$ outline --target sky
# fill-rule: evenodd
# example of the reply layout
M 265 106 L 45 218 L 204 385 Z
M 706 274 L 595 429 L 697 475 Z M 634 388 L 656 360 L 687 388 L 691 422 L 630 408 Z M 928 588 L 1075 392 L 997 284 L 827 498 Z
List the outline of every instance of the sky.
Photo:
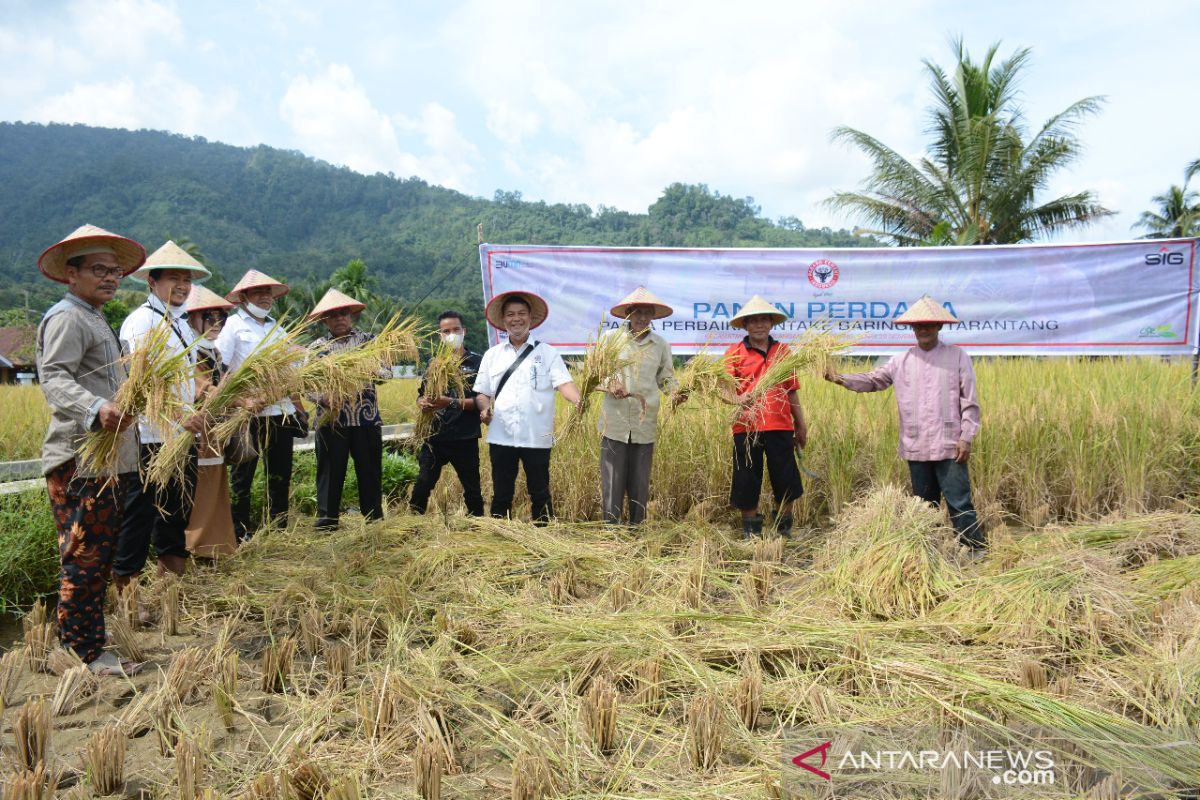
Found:
M 1105 95 L 1105 109 L 1078 128 L 1086 152 L 1045 189 L 1045 197 L 1091 188 L 1117 214 L 1091 227 L 1061 235 L 1058 242 L 1133 239 L 1132 223 L 1200 154 L 1200 105 L 1194 98 L 1200 19 L 1194 1 L 957 3 L 928 0 L 839 2 L 564 2 L 557 0 L 426 2 L 271 0 L 184 2 L 180 0 L 0 0 L 0 121 L 78 122 L 105 127 L 161 129 L 238 145 L 268 144 L 365 172 L 411 176 L 489 199 L 496 190 L 520 191 L 526 199 L 603 205 L 642 213 L 672 182 L 703 183 L 724 194 L 753 198 L 767 217 L 796 216 L 810 227 L 852 227 L 858 222 L 821 204 L 834 190 L 855 190 L 869 170 L 864 157 L 830 140 L 830 129 L 845 124 L 865 131 L 912 158 L 922 154 L 930 87 L 921 61 L 952 64 L 951 39 L 960 35 L 976 57 L 998 41 L 1003 56 L 1022 46 L 1033 50 L 1020 94 L 1031 127 L 1085 96 Z

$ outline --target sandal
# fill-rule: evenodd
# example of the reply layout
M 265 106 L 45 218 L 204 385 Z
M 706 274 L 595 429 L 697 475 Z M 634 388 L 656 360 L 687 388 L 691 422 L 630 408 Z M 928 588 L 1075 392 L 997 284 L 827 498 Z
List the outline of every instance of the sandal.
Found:
M 137 674 L 142 668 L 142 664 L 132 661 L 120 660 L 113 652 L 105 652 L 100 656 L 92 661 L 88 666 L 91 673 L 98 676 L 118 676 L 129 677 Z

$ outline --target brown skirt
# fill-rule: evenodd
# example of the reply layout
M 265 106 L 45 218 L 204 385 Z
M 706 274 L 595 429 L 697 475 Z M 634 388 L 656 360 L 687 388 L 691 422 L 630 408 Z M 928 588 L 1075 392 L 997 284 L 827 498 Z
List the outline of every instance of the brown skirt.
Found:
M 236 541 L 232 519 L 228 481 L 224 464 L 199 466 L 192 513 L 185 532 L 188 551 L 194 556 L 209 558 L 233 554 L 236 550 Z

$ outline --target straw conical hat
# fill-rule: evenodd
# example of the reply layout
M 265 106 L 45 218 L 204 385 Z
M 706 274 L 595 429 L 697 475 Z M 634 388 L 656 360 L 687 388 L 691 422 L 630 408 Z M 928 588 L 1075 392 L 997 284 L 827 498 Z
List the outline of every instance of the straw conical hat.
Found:
M 327 291 L 314 308 L 307 318 L 309 322 L 315 322 L 328 312 L 339 309 L 348 308 L 356 313 L 365 309 L 365 304 L 333 288 Z
M 225 296 L 230 303 L 239 303 L 242 299 L 242 292 L 249 289 L 265 286 L 272 287 L 273 297 L 278 298 L 287 294 L 290 290 L 288 286 L 254 269 L 246 272 L 232 290 Z
M 144 282 L 152 269 L 179 269 L 193 272 L 193 282 L 201 282 L 212 276 L 210 271 L 196 259 L 172 241 L 168 241 L 147 257 L 143 266 L 129 276 Z
M 61 241 L 46 249 L 38 259 L 38 268 L 47 278 L 62 283 L 67 283 L 65 270 L 66 262 L 73 257 L 98 253 L 110 253 L 115 255 L 124 275 L 128 275 L 139 267 L 146 259 L 145 249 L 137 242 L 86 223 L 74 231 Z
M 185 307 L 188 313 L 214 309 L 231 310 L 234 305 L 212 291 L 199 284 L 193 284 Z
M 531 330 L 543 324 L 548 316 L 548 305 L 544 299 L 528 291 L 508 291 L 494 296 L 485 309 L 485 316 L 489 323 L 499 330 L 505 330 L 502 311 L 505 301 L 514 297 L 520 297 L 528 302 L 531 310 Z
M 638 305 L 646 305 L 653 306 L 654 311 L 653 319 L 659 319 L 671 316 L 673 312 L 672 308 L 664 303 L 645 287 L 639 286 L 619 303 L 610 309 L 610 314 L 614 317 L 623 319 L 627 318 L 632 307 Z
M 894 324 L 910 325 L 918 323 L 954 323 L 959 322 L 958 318 L 928 295 L 924 295 L 917 301 L 903 314 L 894 320 Z
M 740 329 L 745 329 L 745 320 L 750 317 L 764 314 L 772 317 L 772 326 L 787 321 L 788 316 L 759 295 L 755 295 L 746 303 L 730 321 L 729 326 Z

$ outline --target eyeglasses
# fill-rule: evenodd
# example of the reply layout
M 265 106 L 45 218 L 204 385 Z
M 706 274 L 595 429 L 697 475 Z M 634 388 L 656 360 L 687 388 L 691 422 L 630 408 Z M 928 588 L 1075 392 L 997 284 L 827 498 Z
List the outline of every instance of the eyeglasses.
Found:
M 95 278 L 102 280 L 106 278 L 119 278 L 124 276 L 124 270 L 119 266 L 107 266 L 100 264 L 94 264 L 87 268 Z M 81 272 L 85 268 L 80 268 Z
M 220 310 L 210 310 L 202 312 L 202 320 L 204 323 L 213 324 L 224 322 L 227 318 L 227 313 Z

